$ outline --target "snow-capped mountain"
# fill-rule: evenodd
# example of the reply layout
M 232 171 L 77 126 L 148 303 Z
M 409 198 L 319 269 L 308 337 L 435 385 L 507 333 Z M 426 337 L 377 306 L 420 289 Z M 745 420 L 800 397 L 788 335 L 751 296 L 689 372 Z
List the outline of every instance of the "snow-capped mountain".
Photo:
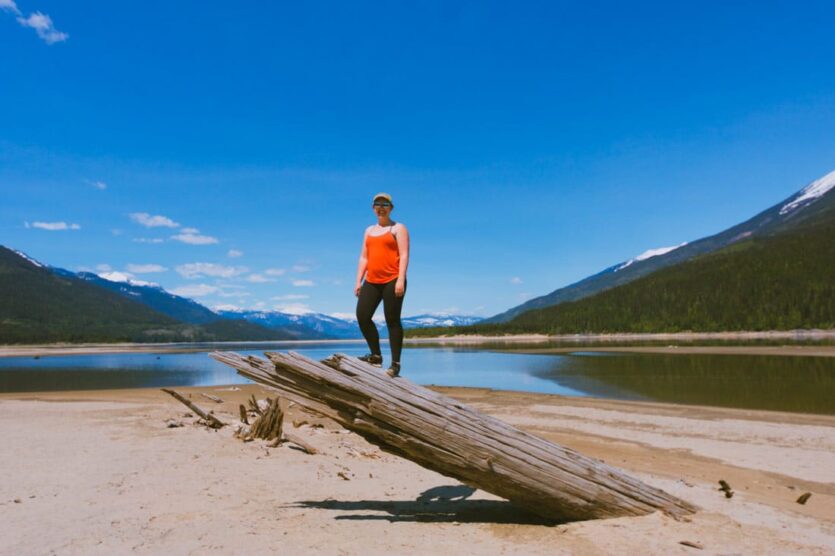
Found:
M 779 214 L 784 216 L 797 209 L 810 204 L 814 202 L 830 191 L 835 185 L 835 170 L 819 179 L 812 182 L 798 193 L 794 198 L 781 207 Z
M 319 338 L 331 338 L 346 339 L 361 338 L 362 334 L 355 319 L 345 316 L 338 317 L 319 313 L 292 314 L 276 311 L 238 310 L 217 310 L 220 317 L 243 319 L 271 328 L 281 327 L 285 329 L 290 326 L 300 326 L 317 332 Z M 425 314 L 411 317 L 403 317 L 401 321 L 405 329 L 441 326 L 452 326 L 472 324 L 479 321 L 480 317 L 454 315 L 444 314 Z M 387 337 L 384 318 L 380 312 L 374 319 L 378 327 L 381 337 Z
M 687 241 L 676 246 L 657 248 L 648 250 L 633 258 L 617 266 L 613 272 L 616 272 L 628 267 L 634 263 L 637 262 L 646 260 L 650 258 L 666 254 L 687 244 Z
M 716 234 L 671 248 L 652 249 L 628 261 L 611 266 L 598 273 L 512 308 L 507 311 L 484 320 L 485 323 L 509 321 L 525 311 L 547 307 L 566 302 L 575 301 L 630 282 L 656 271 L 723 248 L 729 245 L 749 238 L 774 235 L 796 228 L 826 212 L 835 202 L 835 170 L 807 185 L 795 194 L 744 222 Z
M 361 334 L 356 323 L 319 313 L 294 314 L 277 311 L 272 311 L 237 309 L 231 310 L 217 310 L 218 315 L 223 318 L 242 319 L 273 329 L 279 328 L 300 331 L 300 339 L 347 338 L 359 338 Z
M 443 314 L 425 314 L 415 316 L 402 318 L 403 328 L 447 327 L 452 326 L 466 326 L 481 321 L 483 317 Z
M 15 249 L 9 249 L 13 252 L 35 266 L 39 268 L 43 268 L 46 266 L 41 263 L 23 252 Z

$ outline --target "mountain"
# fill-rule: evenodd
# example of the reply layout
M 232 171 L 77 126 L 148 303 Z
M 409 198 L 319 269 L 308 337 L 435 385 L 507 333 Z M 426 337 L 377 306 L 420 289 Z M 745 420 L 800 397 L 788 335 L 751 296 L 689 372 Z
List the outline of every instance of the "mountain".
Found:
M 18 252 L 0 246 L 0 342 L 14 343 L 29 342 L 134 340 L 148 330 L 174 330 L 178 321 L 135 302 L 73 277 L 56 275 L 42 264 Z
M 624 285 L 662 269 L 724 248 L 744 240 L 766 237 L 789 230 L 816 216 L 817 212 L 824 211 L 832 201 L 835 176 L 835 171 L 811 183 L 795 194 L 744 222 L 717 234 L 675 247 L 651 250 L 633 259 L 611 266 L 596 274 L 540 297 L 532 299 L 507 311 L 484 320 L 483 324 L 506 322 L 527 311 L 579 300 L 609 289 Z
M 252 310 L 238 309 L 240 310 L 221 310 L 216 314 L 225 319 L 243 319 L 270 329 L 280 329 L 294 335 L 296 339 L 318 339 L 351 338 L 361 337 L 358 326 L 354 323 L 319 313 L 310 313 L 298 315 L 274 311 Z
M 182 321 L 142 303 L 143 295 L 129 288 L 123 291 L 118 284 L 107 284 L 105 280 L 82 277 L 68 271 L 50 268 L 20 252 L 0 246 L 0 343 L 95 342 L 116 342 L 263 340 L 291 339 L 289 335 L 244 321 L 223 321 L 215 315 L 215 322 L 196 324 Z M 178 303 L 187 304 L 188 300 L 179 297 Z M 156 295 L 170 295 L 160 290 Z
M 818 218 L 794 222 L 791 227 L 765 235 L 749 237 L 726 247 L 662 269 L 624 285 L 575 301 L 526 312 L 508 322 L 495 325 L 522 331 L 562 334 L 593 332 L 650 332 L 827 329 L 835 328 L 835 194 L 830 201 L 818 206 L 830 210 L 817 213 Z
M 340 318 L 320 313 L 291 314 L 275 311 L 238 310 L 218 311 L 223 318 L 241 318 L 269 328 L 281 328 L 285 330 L 292 330 L 295 326 L 300 331 L 307 333 L 309 338 L 355 339 L 363 337 L 355 319 Z M 480 317 L 450 315 L 446 314 L 424 314 L 411 317 L 403 317 L 401 321 L 404 329 L 435 327 L 462 326 L 472 324 L 479 321 Z M 380 316 L 376 321 L 381 337 L 388 337 L 384 319 Z M 310 335 L 312 330 L 314 335 Z
M 404 329 L 409 329 L 435 327 L 466 326 L 482 321 L 482 317 L 443 314 L 425 314 L 410 317 L 406 317 L 401 319 Z
M 115 279 L 106 279 L 96 274 L 88 272 L 73 273 L 64 269 L 52 268 L 54 273 L 65 276 L 73 276 L 131 299 L 182 322 L 193 324 L 204 324 L 216 321 L 220 319 L 219 315 L 202 305 L 190 299 L 175 295 L 157 285 L 123 278 L 117 274 L 110 275 Z

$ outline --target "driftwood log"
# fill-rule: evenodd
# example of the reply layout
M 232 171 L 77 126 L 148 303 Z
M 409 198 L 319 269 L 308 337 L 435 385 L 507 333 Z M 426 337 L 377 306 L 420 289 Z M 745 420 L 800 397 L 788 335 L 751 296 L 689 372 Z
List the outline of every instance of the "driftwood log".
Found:
M 278 390 L 283 397 L 330 418 L 386 451 L 413 461 L 422 466 L 507 499 L 521 507 L 549 519 L 562 521 L 649 514 L 658 510 L 677 518 L 695 512 L 697 507 L 629 476 L 601 462 L 520 430 L 466 406 L 455 400 L 417 385 L 404 378 L 393 379 L 355 358 L 337 354 L 321 363 L 295 353 L 266 353 L 269 360 L 227 352 L 212 352 L 211 357 L 237 369 L 243 376 Z
M 167 393 L 188 407 L 193 412 L 205 421 L 207 422 L 210 427 L 218 429 L 226 425 L 210 412 L 206 412 L 200 408 L 195 404 L 177 392 L 163 387 L 161 390 Z

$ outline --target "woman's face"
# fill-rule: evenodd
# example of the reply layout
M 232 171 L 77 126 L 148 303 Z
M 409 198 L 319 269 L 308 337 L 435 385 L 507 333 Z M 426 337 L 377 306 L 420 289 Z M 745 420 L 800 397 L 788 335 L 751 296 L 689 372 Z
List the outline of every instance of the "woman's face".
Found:
M 385 199 L 379 199 L 374 201 L 373 205 L 373 209 L 375 214 L 378 218 L 384 218 L 389 216 L 393 208 L 393 205 Z

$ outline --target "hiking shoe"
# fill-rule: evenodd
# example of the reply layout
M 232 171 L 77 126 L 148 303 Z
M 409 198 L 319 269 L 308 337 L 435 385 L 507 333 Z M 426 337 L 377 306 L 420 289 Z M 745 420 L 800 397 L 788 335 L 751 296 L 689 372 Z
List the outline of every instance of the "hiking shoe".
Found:
M 373 366 L 378 367 L 382 367 L 383 360 L 381 355 L 373 354 L 368 353 L 364 356 L 358 357 L 359 360 L 367 363 Z
M 389 376 L 393 378 L 399 376 L 400 372 L 400 363 L 393 362 L 387 370 L 386 373 Z

